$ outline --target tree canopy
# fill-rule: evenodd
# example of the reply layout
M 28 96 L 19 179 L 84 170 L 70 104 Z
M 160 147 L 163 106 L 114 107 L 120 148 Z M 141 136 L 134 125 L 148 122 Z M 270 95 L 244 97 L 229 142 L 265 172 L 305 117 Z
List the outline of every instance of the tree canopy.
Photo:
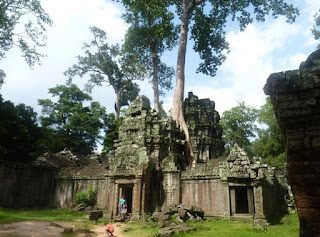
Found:
M 250 155 L 252 155 L 251 140 L 256 137 L 258 130 L 257 124 L 256 124 L 258 117 L 259 111 L 252 106 L 246 105 L 244 101 L 239 101 L 238 105 L 224 112 L 221 117 L 220 123 L 223 129 L 223 138 L 225 143 L 229 148 L 234 146 L 236 143 L 242 148 Z
M 121 0 L 126 9 L 126 13 L 122 16 L 129 25 L 125 38 L 124 48 L 125 52 L 137 57 L 137 65 L 142 65 L 148 76 L 152 78 L 152 82 L 154 94 L 154 107 L 157 112 L 159 112 L 159 96 L 164 93 L 164 91 L 172 88 L 171 80 L 174 74 L 174 70 L 172 67 L 168 67 L 165 63 L 161 61 L 161 56 L 165 50 L 171 50 L 176 45 L 178 29 L 173 23 L 174 15 L 169 9 L 170 1 L 166 1 L 150 0 L 151 1 L 139 0 L 135 1 Z
M 17 46 L 21 51 L 23 57 L 30 67 L 33 67 L 36 63 L 40 63 L 41 59 L 44 55 L 38 52 L 38 48 L 45 46 L 46 35 L 45 37 L 46 26 L 51 26 L 52 22 L 49 16 L 42 7 L 39 0 L 2 0 L 0 3 L 0 60 L 4 58 L 7 51 L 9 51 L 13 46 Z M 16 30 L 17 26 L 22 23 L 24 23 L 23 31 L 21 32 Z
M 49 93 L 54 97 L 58 97 L 57 103 L 48 99 L 40 99 L 38 104 L 42 106 L 42 112 L 44 116 L 39 117 L 43 126 L 50 128 L 54 131 L 53 136 L 54 142 L 58 151 L 67 148 L 74 152 L 84 155 L 92 153 L 97 146 L 96 142 L 102 139 L 100 135 L 100 130 L 104 128 L 106 116 L 106 110 L 97 102 L 91 102 L 92 99 L 90 95 L 81 91 L 76 85 L 72 84 L 70 86 L 60 85 L 49 89 Z M 83 104 L 90 102 L 90 105 L 86 106 Z
M 240 26 L 240 30 L 244 30 L 248 24 L 252 23 L 254 18 L 258 21 L 263 22 L 270 13 L 274 18 L 282 14 L 286 17 L 288 22 L 293 22 L 298 13 L 298 9 L 282 0 L 264 0 L 258 1 L 254 0 L 242 1 L 227 1 L 205 0 L 184 0 L 182 1 L 174 1 L 181 20 L 180 36 L 180 40 L 178 52 L 176 74 L 176 83 L 171 112 L 171 116 L 176 120 L 183 130 L 186 136 L 187 152 L 189 155 L 189 164 L 191 164 L 193 159 L 189 133 L 183 115 L 183 108 L 182 108 L 184 96 L 185 74 L 185 60 L 187 48 L 188 34 L 190 29 L 190 37 L 194 42 L 193 50 L 198 52 L 202 61 L 198 67 L 197 71 L 211 76 L 215 76 L 217 69 L 224 61 L 229 48 L 226 38 L 226 23 L 230 20 L 237 20 Z
M 254 156 L 271 165 L 277 168 L 285 168 L 286 158 L 284 138 L 274 113 L 273 107 L 270 101 L 270 97 L 267 97 L 266 102 L 259 110 L 247 105 L 242 101 L 238 102 L 238 105 L 224 112 L 220 122 L 223 128 L 223 138 L 228 148 L 231 147 L 236 143 L 241 147 L 252 157 Z
M 264 125 L 258 132 L 258 137 L 252 144 L 253 148 L 253 152 L 255 156 L 262 158 L 262 160 L 277 168 L 281 168 L 285 167 L 286 160 L 285 145 L 284 138 L 278 123 L 276 119 L 273 107 L 270 101 L 270 97 L 267 97 L 266 102 L 260 109 L 258 119 L 259 123 Z
M 21 161 L 25 162 L 35 158 L 43 152 L 38 145 L 38 142 L 43 136 L 41 129 L 37 124 L 37 115 L 30 106 L 27 106 L 23 104 L 15 105 L 12 102 L 4 100 L 0 94 L 0 159 L 15 161 Z
M 83 47 L 85 56 L 78 56 L 78 62 L 67 70 L 64 74 L 69 77 L 67 83 L 71 84 L 74 77 L 78 76 L 82 77 L 88 74 L 89 79 L 86 85 L 86 90 L 90 92 L 94 86 L 100 86 L 104 83 L 112 86 L 116 95 L 116 100 L 115 104 L 116 116 L 119 117 L 121 107 L 127 104 L 135 99 L 139 92 L 139 88 L 137 84 L 132 81 L 139 78 L 139 72 L 134 69 L 130 63 L 130 56 L 122 54 L 119 45 L 108 45 L 106 32 L 96 27 L 91 27 L 90 30 L 93 34 L 93 38 L 89 43 L 85 43 Z
M 315 19 L 315 24 L 312 29 L 312 34 L 313 34 L 315 39 L 318 40 L 320 39 L 320 8 L 315 15 L 314 17 Z M 317 47 L 320 49 L 320 45 L 319 43 Z

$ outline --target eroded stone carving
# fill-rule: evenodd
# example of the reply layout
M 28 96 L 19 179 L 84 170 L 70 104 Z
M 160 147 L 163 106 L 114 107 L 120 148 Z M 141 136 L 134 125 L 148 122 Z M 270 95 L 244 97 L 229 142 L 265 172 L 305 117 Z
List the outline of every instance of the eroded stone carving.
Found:
M 211 159 L 216 158 L 222 155 L 224 151 L 224 144 L 222 138 L 222 128 L 219 122 L 220 118 L 219 114 L 215 109 L 215 102 L 208 99 L 200 99 L 191 92 L 189 92 L 188 97 L 184 102 L 184 116 L 188 127 L 193 151 L 195 155 L 196 163 L 207 162 Z

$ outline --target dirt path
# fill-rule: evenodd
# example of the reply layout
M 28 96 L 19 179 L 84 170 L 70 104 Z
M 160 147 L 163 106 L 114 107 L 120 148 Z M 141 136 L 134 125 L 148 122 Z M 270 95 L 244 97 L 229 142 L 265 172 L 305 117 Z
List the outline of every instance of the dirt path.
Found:
M 63 232 L 64 228 L 70 228 L 70 227 L 74 228 L 73 224 L 68 223 L 58 222 L 53 223 L 49 222 L 33 221 L 24 221 L 22 222 L 17 222 L 8 224 L 0 225 L 0 236 L 3 237 L 61 237 L 61 233 Z M 98 226 L 94 226 L 96 227 L 91 231 L 95 232 L 97 237 L 106 237 L 105 227 L 102 225 Z M 126 224 L 118 223 L 113 224 L 115 231 L 113 236 L 121 237 L 125 237 L 120 233 L 121 229 Z M 74 236 L 86 236 L 80 233 Z

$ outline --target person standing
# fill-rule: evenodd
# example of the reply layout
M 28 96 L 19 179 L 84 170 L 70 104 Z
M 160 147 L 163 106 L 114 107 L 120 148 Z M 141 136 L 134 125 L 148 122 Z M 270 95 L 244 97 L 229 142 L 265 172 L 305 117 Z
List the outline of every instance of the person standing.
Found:
M 126 200 L 123 194 L 120 199 L 120 206 L 119 215 L 121 215 L 123 204 L 127 203 L 126 202 Z

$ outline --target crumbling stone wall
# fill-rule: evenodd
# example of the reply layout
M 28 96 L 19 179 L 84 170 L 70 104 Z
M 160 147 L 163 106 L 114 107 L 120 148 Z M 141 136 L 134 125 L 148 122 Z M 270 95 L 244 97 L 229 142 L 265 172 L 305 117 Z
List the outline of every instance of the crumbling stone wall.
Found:
M 0 207 L 14 208 L 23 207 L 38 207 L 51 206 L 53 201 L 53 193 L 54 183 L 53 181 L 56 173 L 55 169 L 36 167 L 27 164 L 15 163 L 7 161 L 0 161 Z
M 58 207 L 67 208 L 65 207 L 70 207 L 73 205 L 74 197 L 78 192 L 87 190 L 90 187 L 94 187 L 97 192 L 97 205 L 101 207 L 107 207 L 106 198 L 108 190 L 107 187 L 107 183 L 105 177 L 55 177 L 55 183 L 53 193 L 53 206 Z
M 271 97 L 271 101 L 274 107 L 276 116 L 281 128 L 284 132 L 288 159 L 288 174 L 300 221 L 300 236 L 320 236 L 320 50 L 317 50 L 309 56 L 305 62 L 302 62 L 298 70 L 294 70 L 278 73 L 274 73 L 270 75 L 264 88 L 265 93 Z

